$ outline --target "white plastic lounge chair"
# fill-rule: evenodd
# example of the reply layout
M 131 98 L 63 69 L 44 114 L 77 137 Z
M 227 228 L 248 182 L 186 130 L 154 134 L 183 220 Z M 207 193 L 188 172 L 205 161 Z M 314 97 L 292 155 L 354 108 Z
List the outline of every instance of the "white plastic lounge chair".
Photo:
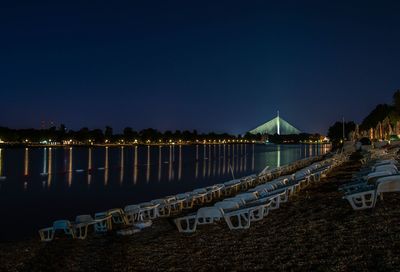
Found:
M 345 194 L 349 194 L 353 192 L 361 189 L 369 184 L 372 184 L 376 182 L 379 178 L 393 175 L 393 173 L 389 171 L 380 171 L 378 172 L 372 172 L 365 176 L 360 179 L 350 182 L 339 187 L 339 190 L 344 192 Z
M 120 208 L 114 208 L 116 209 L 111 209 L 107 211 L 107 214 L 112 216 L 111 217 L 113 224 L 126 225 L 128 225 L 128 221 L 127 220 L 124 211 Z
M 222 184 L 217 184 L 215 185 L 206 187 L 205 189 L 210 192 L 213 200 L 219 199 L 222 195 L 222 190 L 224 187 L 224 185 Z
M 193 197 L 188 193 L 185 193 L 181 194 L 177 194 L 176 197 L 177 200 L 183 200 L 182 205 L 183 205 L 182 208 L 185 209 L 192 209 L 195 203 L 195 201 Z
M 221 209 L 214 206 L 212 207 L 204 207 L 199 209 L 196 215 L 196 224 L 198 225 L 211 224 L 215 222 L 220 220 L 223 216 L 223 213 Z
M 147 202 L 139 204 L 140 209 L 139 212 L 143 220 L 152 220 L 157 218 L 158 216 L 158 208 L 159 204 L 154 204 L 150 202 Z
M 136 222 L 142 221 L 143 219 L 141 216 L 140 210 L 140 206 L 138 205 L 127 205 L 126 207 L 125 205 L 124 211 L 126 219 L 129 225 L 133 225 Z
M 386 192 L 396 192 L 400 191 L 400 175 L 393 175 L 379 178 L 376 182 L 375 186 L 373 185 L 369 185 L 359 189 L 359 190 L 351 193 L 342 197 L 347 200 L 350 204 L 354 210 L 361 210 L 375 207 L 376 202 L 379 195 L 383 198 L 382 194 Z
M 179 231 L 185 233 L 192 233 L 196 231 L 198 225 L 211 224 L 218 221 L 222 218 L 224 213 L 223 209 L 236 209 L 240 206 L 237 202 L 229 201 L 222 201 L 217 203 L 212 207 L 205 207 L 198 209 L 197 213 L 178 218 L 177 217 L 174 221 Z
M 245 229 L 249 229 L 251 222 L 256 221 L 262 220 L 268 213 L 270 202 L 258 205 L 251 207 L 246 207 L 241 209 L 228 212 L 224 214 L 224 218 L 230 230 Z
M 174 219 L 174 222 L 177 227 L 179 232 L 186 233 L 192 233 L 196 231 L 197 223 L 196 218 L 196 214 L 192 214 Z
M 151 201 L 152 204 L 158 204 L 157 211 L 158 217 L 169 217 L 171 212 L 171 208 L 170 205 L 168 205 L 165 199 L 156 199 Z
M 68 236 L 70 236 L 75 239 L 76 238 L 75 231 L 73 226 L 69 220 L 58 220 L 54 222 L 52 227 L 46 228 L 39 230 L 39 234 L 41 239 L 41 241 L 46 241 L 44 242 L 52 241 L 54 238 L 56 231 L 62 231 Z
M 241 188 L 241 184 L 240 180 L 236 179 L 234 180 L 233 180 L 223 183 L 224 185 L 224 195 L 226 196 L 230 196 L 237 193 L 240 189 Z
M 192 191 L 193 196 L 194 195 L 198 195 L 203 197 L 201 198 L 203 202 L 208 203 L 209 203 L 213 201 L 213 195 L 212 190 L 207 190 L 204 188 L 199 188 L 201 189 L 196 189 Z
M 183 204 L 184 200 L 183 199 L 179 200 L 181 199 L 177 199 L 175 200 L 168 203 L 168 204 L 171 210 L 171 213 L 176 214 L 180 213 L 183 209 Z
M 108 213 L 108 211 L 104 212 L 99 212 L 95 214 L 95 220 L 97 221 L 95 225 L 95 232 L 98 233 L 104 233 L 109 231 L 112 230 L 112 215 Z
M 90 215 L 77 215 L 74 224 L 76 238 L 81 239 L 86 239 L 88 231 L 89 226 L 93 226 L 97 223 L 100 223 L 101 221 L 105 221 L 108 219 L 106 218 L 98 220 L 94 220 L 92 216 Z
M 195 190 L 191 192 L 189 192 L 190 197 L 193 199 L 194 203 L 194 205 L 202 205 L 206 202 L 206 198 L 207 192 L 200 190 Z

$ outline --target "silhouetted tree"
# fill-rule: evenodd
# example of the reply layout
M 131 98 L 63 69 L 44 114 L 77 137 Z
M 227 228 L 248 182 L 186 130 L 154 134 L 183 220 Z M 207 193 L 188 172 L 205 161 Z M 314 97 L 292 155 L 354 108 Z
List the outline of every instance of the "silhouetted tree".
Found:
M 400 114 L 400 89 L 396 91 L 393 95 L 393 105 L 397 113 Z
M 144 141 L 151 140 L 149 141 L 154 141 L 158 139 L 160 134 L 159 133 L 157 130 L 150 128 L 146 128 L 148 129 L 141 130 L 139 134 L 141 141 L 146 142 Z
M 123 137 L 125 141 L 132 141 L 136 138 L 138 137 L 138 133 L 135 131 L 130 127 L 125 127 L 123 131 Z
M 102 130 L 100 129 L 95 129 L 91 131 L 90 132 L 90 139 L 91 139 L 96 143 L 100 143 L 104 142 L 104 135 Z
M 112 127 L 108 126 L 106 126 L 105 129 L 104 135 L 106 139 L 110 139 L 109 140 L 113 138 L 113 131 Z
M 339 121 L 336 121 L 328 130 L 328 136 L 335 147 L 336 147 L 343 138 L 343 123 Z M 352 121 L 348 121 L 350 122 L 345 122 L 344 129 L 345 127 L 345 137 L 347 138 L 350 132 L 355 130 L 356 126 L 356 124 Z
M 365 130 L 366 130 L 372 127 L 375 128 L 378 123 L 378 122 L 382 121 L 389 115 L 390 115 L 394 108 L 392 106 L 385 104 L 378 104 L 375 109 L 366 117 L 364 119 L 360 126 L 360 129 Z

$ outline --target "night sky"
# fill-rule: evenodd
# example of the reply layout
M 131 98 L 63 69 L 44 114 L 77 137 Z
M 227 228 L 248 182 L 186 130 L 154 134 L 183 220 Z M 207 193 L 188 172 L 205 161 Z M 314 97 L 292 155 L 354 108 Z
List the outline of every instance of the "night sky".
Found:
M 0 2 L 0 125 L 15 128 L 40 127 L 41 121 L 63 123 L 74 130 L 84 126 L 94 128 L 110 125 L 117 131 L 128 125 L 137 130 L 152 127 L 160 130 L 197 129 L 202 132 L 214 131 L 218 132 L 243 133 L 274 117 L 279 109 L 282 117 L 303 131 L 325 133 L 331 123 L 344 117 L 359 122 L 379 103 L 389 103 L 394 91 L 400 87 L 400 1 L 342 1 L 189 1 L 104 1 L 78 1 L 74 4 L 70 1 L 29 2 L 5 1 Z

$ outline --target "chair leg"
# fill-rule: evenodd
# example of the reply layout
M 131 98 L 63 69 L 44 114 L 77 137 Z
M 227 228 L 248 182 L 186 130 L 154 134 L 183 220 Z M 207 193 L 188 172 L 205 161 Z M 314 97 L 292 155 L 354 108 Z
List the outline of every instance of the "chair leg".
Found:
M 73 228 L 65 228 L 64 231 L 65 234 L 68 235 L 69 235 L 74 239 L 76 238 L 75 231 Z
M 259 221 L 263 219 L 264 217 L 264 211 L 265 209 L 263 205 L 251 210 L 250 211 L 250 220 L 253 221 Z
M 40 230 L 39 233 L 41 240 L 41 241 L 48 242 L 53 240 L 54 239 L 54 235 L 55 233 L 53 228 L 47 228 L 49 229 Z
M 354 195 L 346 196 L 345 198 L 347 199 L 354 210 L 361 210 L 375 207 L 377 196 L 375 192 L 376 191 L 368 191 L 366 192 L 361 193 Z
M 192 233 L 196 231 L 197 223 L 196 216 L 187 216 L 189 217 L 178 218 L 174 220 L 179 232 L 188 233 Z M 182 224 L 183 222 L 184 224 L 184 225 Z
M 75 231 L 76 238 L 79 239 L 86 239 L 88 230 L 88 225 L 84 225 L 84 226 L 77 227 Z
M 224 218 L 230 230 L 241 229 L 248 229 L 250 226 L 250 215 L 249 211 L 245 211 L 241 212 L 236 212 L 233 214 L 228 214 L 224 216 Z M 237 225 L 233 224 L 231 217 L 232 218 L 236 218 L 237 220 Z

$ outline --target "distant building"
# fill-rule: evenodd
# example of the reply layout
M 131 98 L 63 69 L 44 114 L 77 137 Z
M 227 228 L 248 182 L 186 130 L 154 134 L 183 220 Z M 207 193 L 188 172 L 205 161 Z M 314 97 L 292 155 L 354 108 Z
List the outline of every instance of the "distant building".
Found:
M 259 126 L 254 129 L 249 131 L 252 134 L 260 134 L 262 135 L 267 134 L 272 135 L 276 134 L 280 135 L 299 134 L 301 133 L 301 131 L 283 119 L 279 116 L 279 112 L 278 110 L 277 117 Z

